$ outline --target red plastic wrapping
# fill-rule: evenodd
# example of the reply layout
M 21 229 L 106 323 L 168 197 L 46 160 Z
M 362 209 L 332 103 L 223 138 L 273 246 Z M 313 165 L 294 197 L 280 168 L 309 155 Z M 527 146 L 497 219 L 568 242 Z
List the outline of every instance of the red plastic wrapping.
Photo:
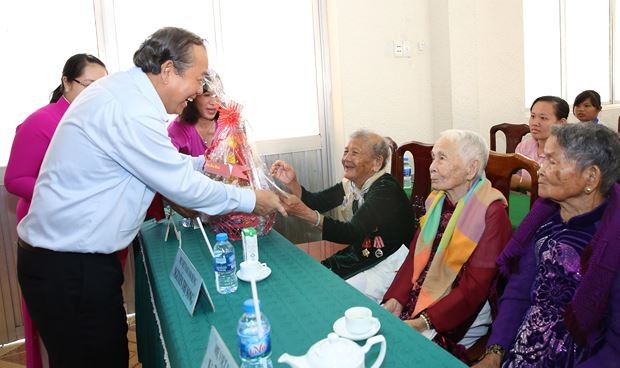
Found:
M 225 107 L 221 105 L 218 108 L 220 112 L 217 129 L 214 134 L 212 146 L 205 154 L 204 172 L 212 179 L 240 187 L 246 187 L 252 189 L 270 189 L 266 180 L 266 166 L 259 156 L 255 153 L 248 141 L 245 131 L 245 123 L 241 116 L 242 106 L 232 101 Z M 236 212 L 223 215 L 209 216 L 209 223 L 214 232 L 226 232 L 231 240 L 241 240 L 241 229 L 248 227 L 254 227 L 259 235 L 265 235 L 272 229 L 275 219 L 275 213 L 265 216 Z

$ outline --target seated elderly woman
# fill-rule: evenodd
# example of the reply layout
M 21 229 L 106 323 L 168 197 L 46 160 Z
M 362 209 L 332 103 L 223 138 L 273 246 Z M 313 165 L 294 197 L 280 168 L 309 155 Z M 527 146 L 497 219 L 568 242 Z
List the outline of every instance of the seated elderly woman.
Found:
M 384 138 L 376 134 L 363 130 L 353 132 L 346 147 L 341 161 L 344 169 L 344 180 L 332 187 L 317 193 L 312 193 L 300 186 L 293 168 L 283 161 L 276 161 L 271 168 L 272 175 L 287 185 L 292 195 L 282 199 L 288 214 L 298 217 L 322 229 L 322 239 L 350 245 L 344 249 L 321 262 L 370 298 L 379 301 L 390 284 L 397 270 L 407 253 L 406 246 L 411 239 L 415 228 L 413 211 L 403 190 L 385 169 L 390 151 Z M 319 214 L 334 209 L 334 219 Z
M 497 274 L 496 260 L 510 237 L 511 226 L 506 209 L 506 200 L 500 192 L 492 187 L 485 174 L 489 151 L 484 140 L 477 133 L 461 130 L 447 130 L 442 133 L 433 147 L 430 171 L 432 191 L 426 202 L 426 213 L 420 221 L 421 225 L 409 247 L 409 253 L 384 297 L 383 304 L 386 309 L 457 357 L 462 358 L 465 350 L 486 334 L 491 321 L 491 306 L 495 306 L 496 298 L 494 286 Z
M 478 367 L 499 367 L 503 360 L 503 367 L 597 367 L 618 366 L 620 355 L 620 230 L 620 187 L 616 182 L 620 176 L 620 139 L 617 133 L 600 124 L 572 124 L 553 127 L 551 135 L 545 146 L 545 159 L 539 171 L 539 199 L 517 230 L 498 260 L 500 271 L 509 278 L 500 302 L 498 315 L 493 324 L 487 352 Z

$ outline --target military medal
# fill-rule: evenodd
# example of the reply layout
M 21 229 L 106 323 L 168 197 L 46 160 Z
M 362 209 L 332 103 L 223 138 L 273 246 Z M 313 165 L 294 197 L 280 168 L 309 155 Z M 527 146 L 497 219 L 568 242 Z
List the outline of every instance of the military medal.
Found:
M 362 243 L 362 249 L 363 247 L 362 254 L 365 257 L 369 257 L 370 253 L 369 248 L 371 247 L 371 243 L 369 238 L 366 238 Z
M 383 241 L 381 237 L 382 236 L 377 236 L 379 235 L 375 236 L 373 243 L 373 247 L 376 248 L 375 253 L 374 253 L 376 258 L 381 258 L 383 255 L 383 251 L 380 249 L 384 247 L 384 245 Z

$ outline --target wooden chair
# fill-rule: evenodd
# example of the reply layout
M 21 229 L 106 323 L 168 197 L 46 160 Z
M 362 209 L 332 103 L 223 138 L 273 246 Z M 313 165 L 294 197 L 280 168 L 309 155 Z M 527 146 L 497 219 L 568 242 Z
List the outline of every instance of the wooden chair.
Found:
M 412 193 L 410 198 L 415 214 L 418 219 L 425 213 L 425 208 L 424 204 L 426 199 L 430 193 L 431 187 L 429 168 L 432 161 L 431 152 L 433 145 L 414 141 L 409 141 L 398 147 L 392 159 L 391 168 L 391 173 L 399 184 L 403 186 L 403 171 L 404 165 L 403 158 L 406 152 L 410 152 L 413 159 L 412 167 L 413 171 L 413 186 Z
M 522 155 L 517 153 L 498 153 L 491 150 L 486 169 L 486 175 L 494 187 L 503 193 L 507 200 L 509 200 L 510 190 L 510 183 L 512 175 L 521 169 L 525 169 L 532 176 L 532 186 L 530 194 L 530 208 L 538 196 L 538 180 L 537 171 L 539 167 L 537 162 Z M 485 351 L 486 344 L 492 331 L 489 329 L 488 333 L 479 339 L 475 344 L 465 351 L 465 359 L 469 365 L 473 365 L 477 360 L 481 358 Z M 501 296 L 505 283 L 505 279 L 504 282 L 497 282 L 496 288 L 498 297 Z
M 527 157 L 517 153 L 501 153 L 490 151 L 489 158 L 486 169 L 486 175 L 496 189 L 500 190 L 508 200 L 510 192 L 510 183 L 512 175 L 521 169 L 526 170 L 530 175 L 532 179 L 532 184 L 530 192 L 530 207 L 538 197 L 538 178 L 537 173 L 539 166 L 537 162 Z
M 620 115 L 618 118 L 618 125 L 617 130 L 620 134 Z
M 498 131 L 502 131 L 506 138 L 506 153 L 514 153 L 517 146 L 524 136 L 530 132 L 529 125 L 527 124 L 519 124 L 503 123 L 492 126 L 490 130 L 490 148 L 492 151 L 496 151 L 496 134 Z
M 393 157 L 398 147 L 397 143 L 390 137 L 388 136 L 384 137 L 384 138 L 388 144 L 388 145 L 390 148 L 392 156 Z

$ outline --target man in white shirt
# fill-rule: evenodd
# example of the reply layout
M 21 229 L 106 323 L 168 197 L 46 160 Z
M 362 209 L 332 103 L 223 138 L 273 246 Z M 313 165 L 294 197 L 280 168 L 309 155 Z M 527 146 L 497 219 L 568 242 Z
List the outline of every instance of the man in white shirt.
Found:
M 180 155 L 169 140 L 166 128 L 167 114 L 179 113 L 190 99 L 200 94 L 208 71 L 207 51 L 201 38 L 190 32 L 177 28 L 163 28 L 151 35 L 134 54 L 135 68 L 115 74 L 94 83 L 75 100 L 64 116 L 52 140 L 42 165 L 29 212 L 18 225 L 18 273 L 20 285 L 30 313 L 48 350 L 51 364 L 57 367 L 127 367 L 128 357 L 126 334 L 127 328 L 121 288 L 123 277 L 119 261 L 114 253 L 127 247 L 137 234 L 155 192 L 159 192 L 179 205 L 210 214 L 238 211 L 266 214 L 277 210 L 285 214 L 279 199 L 270 191 L 241 189 L 210 180 L 200 172 L 205 158 Z

